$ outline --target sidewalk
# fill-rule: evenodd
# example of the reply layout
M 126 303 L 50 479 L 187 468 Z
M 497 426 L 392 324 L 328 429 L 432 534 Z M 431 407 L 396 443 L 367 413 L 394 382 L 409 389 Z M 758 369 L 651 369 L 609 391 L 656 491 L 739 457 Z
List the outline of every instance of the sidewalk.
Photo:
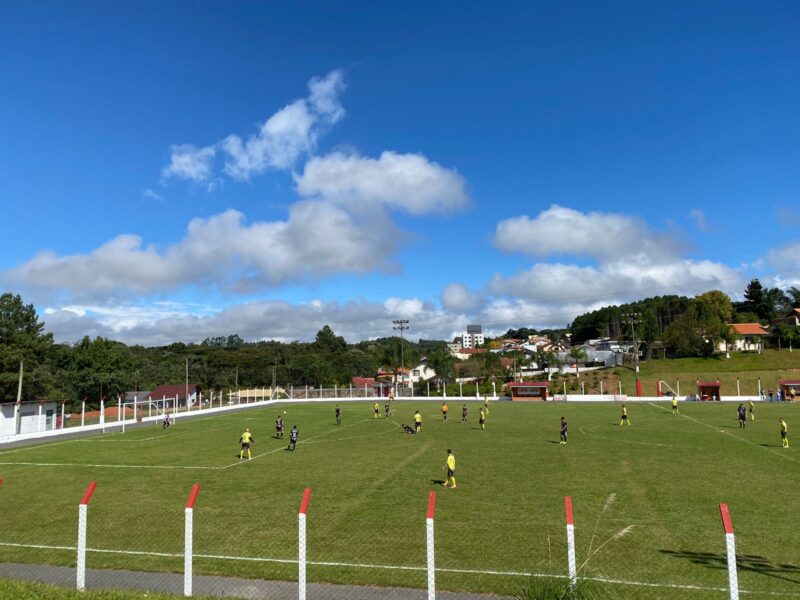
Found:
M 297 582 L 268 581 L 216 576 L 193 576 L 193 595 L 254 600 L 298 600 Z M 86 590 L 107 589 L 163 593 L 179 596 L 183 595 L 183 576 L 179 574 L 118 570 L 87 569 L 86 580 Z M 399 588 L 341 585 L 308 583 L 306 597 L 310 600 L 427 600 L 427 590 Z M 74 589 L 76 584 L 75 568 L 33 564 L 0 563 L 0 578 L 43 583 Z M 437 592 L 437 600 L 514 600 L 513 598 L 490 595 L 448 592 Z

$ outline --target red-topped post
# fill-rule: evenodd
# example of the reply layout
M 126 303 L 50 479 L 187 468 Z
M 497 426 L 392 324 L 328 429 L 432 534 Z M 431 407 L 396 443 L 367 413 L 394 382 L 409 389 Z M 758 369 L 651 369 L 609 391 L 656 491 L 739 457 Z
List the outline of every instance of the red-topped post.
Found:
M 729 580 L 729 584 L 730 600 L 739 600 L 738 579 L 736 560 L 735 539 L 728 505 L 724 503 L 720 503 L 719 507 L 726 539 L 727 560 Z
M 573 510 L 573 505 L 571 496 L 566 496 L 565 500 L 566 527 L 567 537 L 568 563 L 568 570 L 570 585 L 574 588 L 577 584 L 577 573 L 575 549 L 574 527 Z
M 428 594 L 428 600 L 435 600 L 435 557 L 434 534 L 434 518 L 436 499 L 436 492 L 429 492 L 426 525 L 427 549 L 427 572 Z
M 87 521 L 88 509 L 88 505 L 96 488 L 96 481 L 92 481 L 89 485 L 79 505 L 78 537 L 77 552 L 76 585 L 79 591 L 85 591 L 86 555 Z
M 306 516 L 311 494 L 311 488 L 306 488 L 302 499 L 298 517 L 298 600 L 306 600 L 306 555 L 307 551 L 306 538 Z
M 190 492 L 185 509 L 185 542 L 184 565 L 184 596 L 192 596 L 193 561 L 193 511 L 199 490 L 199 484 L 195 483 Z

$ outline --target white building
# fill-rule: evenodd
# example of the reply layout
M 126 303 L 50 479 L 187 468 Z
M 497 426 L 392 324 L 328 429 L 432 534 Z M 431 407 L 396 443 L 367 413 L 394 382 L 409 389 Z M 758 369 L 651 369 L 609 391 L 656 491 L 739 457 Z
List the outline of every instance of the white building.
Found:
M 484 344 L 484 337 L 481 325 L 468 325 L 466 331 L 461 335 L 462 339 L 462 348 L 475 348 Z
M 35 402 L 23 403 L 19 405 L 18 424 L 15 424 L 15 403 L 0 404 L 0 439 L 7 438 L 20 434 L 40 432 L 55 429 L 57 422 L 57 402 L 45 401 L 47 402 Z

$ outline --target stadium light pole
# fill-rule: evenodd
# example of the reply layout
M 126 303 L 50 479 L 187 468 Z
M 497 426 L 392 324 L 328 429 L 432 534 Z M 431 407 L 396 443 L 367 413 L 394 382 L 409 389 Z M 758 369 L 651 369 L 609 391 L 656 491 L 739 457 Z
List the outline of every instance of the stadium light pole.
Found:
M 634 312 L 623 315 L 631 326 L 632 330 L 633 343 L 635 376 L 636 388 L 637 397 L 642 397 L 642 392 L 641 383 L 639 377 L 639 362 L 638 341 L 636 335 L 636 326 L 640 321 L 641 314 L 637 312 Z
M 400 330 L 401 346 L 400 348 L 401 352 L 401 371 L 404 367 L 404 331 L 409 328 L 409 320 L 405 319 L 398 319 L 393 321 L 393 330 Z

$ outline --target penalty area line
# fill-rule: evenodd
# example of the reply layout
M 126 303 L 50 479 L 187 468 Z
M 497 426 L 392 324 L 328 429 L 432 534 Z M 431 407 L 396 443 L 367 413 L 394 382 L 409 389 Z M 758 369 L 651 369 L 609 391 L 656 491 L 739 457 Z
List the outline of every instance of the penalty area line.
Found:
M 678 589 L 690 591 L 703 591 L 726 592 L 728 588 L 683 584 L 675 584 L 618 579 L 606 577 L 579 576 L 578 579 L 618 585 L 624 585 L 649 588 Z M 509 571 L 451 568 L 436 567 L 436 572 L 448 573 L 513 577 L 551 577 L 561 579 L 568 579 L 568 575 L 558 574 Z M 428 570 L 426 566 L 389 565 L 326 561 L 308 561 L 307 564 L 317 566 L 347 568 L 409 571 L 424 572 Z M 249 557 L 198 553 L 193 555 L 197 559 L 293 564 L 298 564 L 297 559 L 286 559 L 266 557 Z M 160 557 L 167 558 L 184 558 L 184 553 L 168 553 L 147 551 L 86 548 L 88 553 Z M 0 547 L 57 550 L 75 552 L 76 546 L 62 546 L 0 542 Z M 800 597 L 800 593 L 775 591 L 775 592 L 740 590 L 740 594 L 757 594 L 762 596 L 785 597 Z M 142 572 L 143 576 L 149 575 Z

